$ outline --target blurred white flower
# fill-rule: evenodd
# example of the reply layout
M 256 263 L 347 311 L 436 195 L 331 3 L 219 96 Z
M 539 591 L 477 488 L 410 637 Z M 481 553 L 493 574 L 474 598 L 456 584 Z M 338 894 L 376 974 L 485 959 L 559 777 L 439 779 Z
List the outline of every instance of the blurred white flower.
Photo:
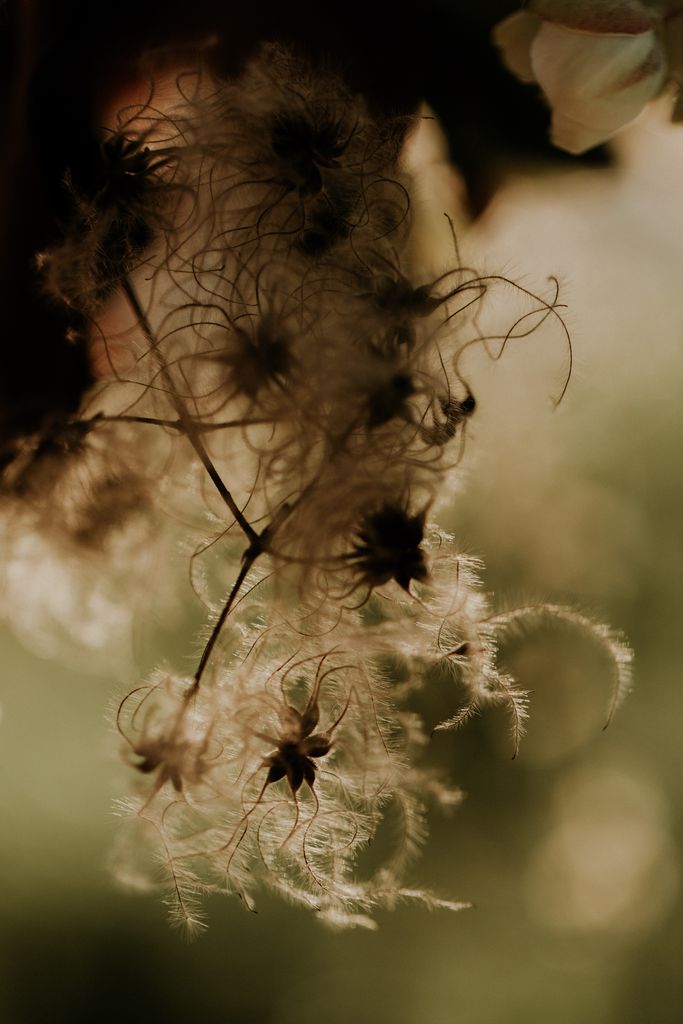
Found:
M 603 142 L 636 117 L 647 103 L 660 93 L 668 81 L 678 81 L 683 19 L 670 2 L 649 6 L 636 0 L 532 0 L 528 9 L 511 15 L 494 27 L 493 38 L 501 50 L 504 64 L 524 82 L 538 82 L 553 110 L 551 139 L 559 147 L 577 155 Z

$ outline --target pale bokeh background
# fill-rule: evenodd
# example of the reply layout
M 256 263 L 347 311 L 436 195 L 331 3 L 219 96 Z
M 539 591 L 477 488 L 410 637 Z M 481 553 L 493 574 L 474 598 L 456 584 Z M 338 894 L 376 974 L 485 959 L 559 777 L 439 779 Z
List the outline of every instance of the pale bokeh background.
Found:
M 487 584 L 503 607 L 534 599 L 575 604 L 628 633 L 637 655 L 635 691 L 606 733 L 601 732 L 608 695 L 607 665 L 589 641 L 564 629 L 534 634 L 508 648 L 510 666 L 533 693 L 529 733 L 514 763 L 503 714 L 489 713 L 458 734 L 438 735 L 434 752 L 469 796 L 447 821 L 433 821 L 433 837 L 414 875 L 445 895 L 472 900 L 477 909 L 455 916 L 407 909 L 382 917 L 378 933 L 329 934 L 306 914 L 264 897 L 258 916 L 248 915 L 234 899 L 213 901 L 210 932 L 188 947 L 168 926 L 158 902 L 116 890 L 106 866 L 115 826 L 110 800 L 125 784 L 105 722 L 106 704 L 129 680 L 86 674 L 33 656 L 3 634 L 0 750 L 0 1024 L 182 1022 L 253 1024 L 415 1024 L 678 1024 L 683 1017 L 681 850 L 683 832 L 682 763 L 683 466 L 683 130 L 665 126 L 663 110 L 653 110 L 619 139 L 619 168 L 516 173 L 474 230 L 460 232 L 464 255 L 489 272 L 502 272 L 547 297 L 549 274 L 559 276 L 574 346 L 575 370 L 566 398 L 554 413 L 549 399 L 561 389 L 568 354 L 560 332 L 551 326 L 510 346 L 504 360 L 492 364 L 476 351 L 463 368 L 480 404 L 467 439 L 465 487 L 447 518 L 464 547 L 485 559 Z M 436 711 L 449 696 L 433 694 Z

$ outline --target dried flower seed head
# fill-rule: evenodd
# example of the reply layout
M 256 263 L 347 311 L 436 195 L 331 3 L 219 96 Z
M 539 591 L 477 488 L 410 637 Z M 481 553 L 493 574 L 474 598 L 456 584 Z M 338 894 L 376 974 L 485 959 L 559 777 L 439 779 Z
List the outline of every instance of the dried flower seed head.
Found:
M 345 557 L 359 578 L 359 584 L 373 589 L 394 580 L 408 593 L 412 579 L 422 583 L 429 577 L 423 548 L 425 512 L 412 516 L 399 504 L 386 504 L 378 510 L 367 515 L 358 530 L 357 539 L 351 552 Z
M 315 689 L 304 711 L 300 712 L 289 704 L 282 714 L 283 724 L 281 735 L 276 741 L 276 749 L 264 759 L 264 767 L 268 768 L 267 785 L 272 784 L 286 777 L 293 795 L 297 793 L 305 780 L 312 789 L 315 781 L 316 765 L 314 760 L 328 754 L 331 747 L 331 736 L 327 734 L 317 734 L 313 732 L 319 721 L 319 710 Z
M 431 285 L 413 286 L 407 277 L 399 274 L 395 277 L 385 275 L 381 279 L 373 297 L 375 304 L 380 311 L 393 315 L 411 317 L 424 317 L 430 315 L 439 306 L 440 299 L 431 296 Z
M 127 743 L 136 769 L 144 775 L 156 775 L 150 799 L 169 782 L 176 793 L 181 794 L 187 786 L 195 786 L 202 782 L 210 766 L 210 760 L 207 753 L 211 739 L 211 724 L 192 705 L 193 688 L 191 684 L 162 675 L 151 683 L 132 692 L 120 704 L 116 717 L 117 730 Z
M 430 426 L 423 426 L 421 434 L 424 440 L 429 444 L 443 446 L 455 437 L 459 428 L 464 426 L 476 410 L 476 401 L 469 388 L 463 399 L 458 399 L 452 396 L 440 398 L 439 403 L 440 409 L 444 419 L 439 421 L 434 415 L 434 423 Z
M 101 159 L 97 172 L 98 181 L 94 183 L 93 198 L 102 208 L 120 207 L 123 213 L 133 204 L 140 204 L 152 190 L 160 186 L 159 172 L 169 165 L 170 159 L 168 153 L 155 151 L 148 146 L 144 137 L 138 136 L 128 137 L 120 131 L 104 139 L 100 147 Z
M 248 327 L 241 327 L 242 321 L 235 325 L 233 336 L 226 345 L 225 349 L 212 357 L 228 369 L 236 391 L 255 401 L 262 389 L 276 385 L 282 387 L 285 378 L 292 365 L 292 343 L 286 332 L 271 315 L 258 320 Z
M 368 359 L 369 380 L 370 392 L 367 399 L 367 425 L 371 428 L 380 426 L 398 418 L 410 421 L 411 415 L 407 400 L 415 394 L 416 388 L 410 375 L 403 369 L 393 366 L 381 357 Z
M 179 206 L 192 190 L 177 181 L 180 163 L 178 147 L 153 148 L 147 134 L 125 125 L 101 141 L 87 173 L 81 169 L 77 175 L 69 168 L 65 170 L 64 183 L 70 197 L 72 216 L 64 227 L 64 241 L 59 247 L 40 255 L 38 265 L 43 274 L 47 291 L 73 309 L 93 313 L 113 291 L 124 277 L 140 263 L 157 233 L 170 230 L 177 215 Z
M 159 445 L 126 447 L 136 435 L 133 426 L 95 415 L 80 419 L 54 423 L 39 434 L 28 437 L 5 454 L 5 464 L 0 470 L 0 498 L 7 513 L 16 512 L 17 529 L 25 529 L 28 524 L 57 547 L 71 550 L 77 561 L 79 552 L 106 561 L 118 546 L 125 528 L 136 521 L 141 527 L 146 520 L 155 483 L 152 459 L 161 452 Z
M 93 426 L 93 422 L 83 421 L 72 422 L 68 421 L 49 424 L 38 434 L 14 440 L 0 455 L 0 493 L 24 497 L 49 492 L 59 477 L 65 463 L 82 455 L 86 449 L 86 438 Z
M 354 129 L 349 129 L 344 123 L 343 114 L 335 117 L 334 112 L 323 107 L 323 110 L 310 109 L 292 112 L 279 112 L 273 118 L 271 129 L 271 141 L 272 149 L 281 166 L 284 179 L 292 188 L 296 188 L 301 196 L 316 195 L 323 189 L 323 171 L 340 168 L 340 159 L 348 148 Z
M 352 199 L 340 189 L 328 189 L 325 195 L 319 197 L 317 201 L 306 209 L 304 224 L 295 243 L 296 250 L 304 256 L 312 260 L 318 260 L 329 253 L 335 246 L 346 241 L 351 235 L 354 228 L 354 211 Z
M 447 273 L 429 283 L 415 286 L 409 276 L 401 271 L 395 257 L 388 258 L 379 251 L 369 252 L 366 263 L 370 274 L 366 271 L 357 278 L 358 295 L 369 304 L 371 312 L 376 321 L 377 344 L 391 351 L 403 347 L 409 350 L 415 346 L 420 328 L 419 322 L 428 319 L 456 293 L 457 286 L 444 294 L 434 294 L 434 290 L 445 280 L 452 276 L 453 272 Z

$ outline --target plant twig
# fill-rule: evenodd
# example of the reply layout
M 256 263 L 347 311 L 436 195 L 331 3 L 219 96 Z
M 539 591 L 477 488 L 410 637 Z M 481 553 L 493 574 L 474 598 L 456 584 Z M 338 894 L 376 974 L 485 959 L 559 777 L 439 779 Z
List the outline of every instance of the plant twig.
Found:
M 126 298 L 135 315 L 155 357 L 165 384 L 168 388 L 169 395 L 178 414 L 181 426 L 177 428 L 184 432 L 222 498 L 230 510 L 236 521 L 252 545 L 259 540 L 259 535 L 246 519 L 215 467 L 198 433 L 195 423 L 189 415 L 181 399 L 175 394 L 172 382 L 158 352 L 158 343 L 145 312 L 140 303 L 135 290 L 127 275 L 121 278 L 121 285 Z

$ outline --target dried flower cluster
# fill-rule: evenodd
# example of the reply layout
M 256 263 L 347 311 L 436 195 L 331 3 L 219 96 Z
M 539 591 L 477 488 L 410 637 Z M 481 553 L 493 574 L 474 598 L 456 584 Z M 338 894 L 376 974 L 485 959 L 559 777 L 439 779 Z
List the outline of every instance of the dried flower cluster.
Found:
M 161 668 L 121 700 L 115 718 L 136 787 L 123 804 L 127 827 L 116 858 L 119 875 L 135 884 L 161 886 L 180 921 L 197 926 L 201 894 L 228 890 L 252 909 L 256 890 L 264 883 L 335 925 L 372 924 L 371 912 L 404 899 L 457 909 L 460 905 L 406 886 L 405 869 L 426 836 L 426 801 L 450 805 L 459 798 L 426 763 L 430 731 L 455 727 L 484 704 L 503 704 L 511 710 L 516 745 L 525 713 L 525 696 L 496 664 L 498 639 L 523 618 L 553 613 L 592 633 L 614 660 L 616 702 L 628 687 L 629 650 L 603 627 L 563 608 L 541 607 L 495 615 L 478 588 L 477 566 L 429 518 L 445 476 L 457 472 L 476 399 L 461 371 L 462 356 L 474 345 L 495 357 L 547 319 L 561 323 L 556 303 L 518 289 L 528 307 L 506 331 L 483 332 L 476 317 L 490 287 L 515 287 L 458 266 L 426 281 L 411 261 L 409 181 L 400 168 L 400 149 L 410 121 L 377 122 L 337 79 L 315 72 L 278 47 L 268 46 L 236 81 L 216 83 L 199 74 L 179 76 L 177 102 L 164 110 L 151 101 L 121 113 L 118 126 L 102 138 L 98 177 L 86 187 L 67 176 L 74 212 L 62 245 L 39 258 L 47 289 L 74 314 L 74 329 L 87 330 L 101 379 L 76 420 L 47 424 L 43 433 L 2 455 L 2 502 L 15 544 L 30 534 L 94 565 L 138 563 L 142 587 L 159 531 L 158 511 L 169 512 L 191 553 L 191 580 L 211 619 L 191 676 Z M 453 716 L 441 724 L 425 722 L 407 706 L 409 695 L 434 677 L 437 669 L 453 680 Z

